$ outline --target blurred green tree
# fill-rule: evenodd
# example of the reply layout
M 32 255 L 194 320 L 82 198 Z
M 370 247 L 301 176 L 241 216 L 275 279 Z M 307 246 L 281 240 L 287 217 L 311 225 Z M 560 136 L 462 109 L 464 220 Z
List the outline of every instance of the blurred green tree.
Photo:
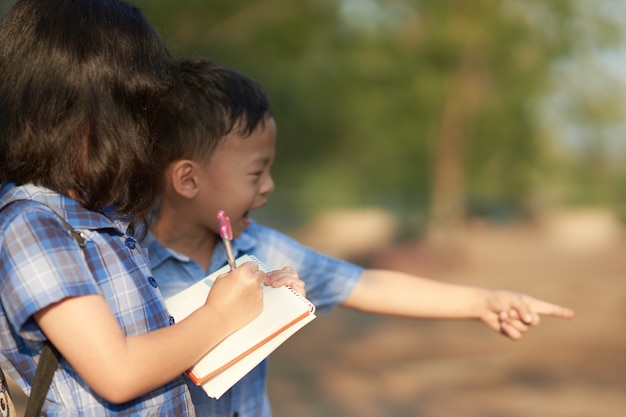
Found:
M 268 92 L 276 113 L 279 135 L 274 173 L 278 186 L 274 196 L 276 211 L 298 213 L 301 218 L 327 206 L 373 204 L 386 206 L 404 217 L 408 237 L 424 230 L 432 236 L 450 236 L 471 214 L 503 219 L 525 213 L 550 182 L 574 181 L 585 188 L 568 201 L 606 201 L 609 192 L 598 194 L 594 183 L 608 184 L 610 178 L 624 178 L 624 169 L 616 162 L 605 170 L 607 124 L 616 127 L 624 113 L 621 96 L 605 101 L 606 83 L 592 88 L 584 71 L 572 72 L 585 52 L 618 46 L 624 32 L 618 0 L 497 0 L 435 0 L 261 0 L 257 1 L 223 0 L 208 2 L 200 0 L 136 0 L 131 2 L 142 8 L 177 55 L 208 55 L 258 80 Z M 573 126 L 583 141 L 582 152 L 571 154 L 556 139 Z M 554 92 L 566 92 L 566 100 Z
M 576 2 L 527 0 L 479 1 L 356 0 L 258 1 L 177 2 L 137 0 L 175 49 L 186 55 L 200 54 L 211 56 L 261 81 L 271 96 L 279 124 L 278 161 L 275 174 L 293 209 L 312 212 L 327 204 L 385 204 L 429 214 L 429 231 L 455 231 L 469 213 L 500 217 L 516 215 L 525 210 L 545 166 L 546 138 L 538 134 L 533 104 L 548 93 L 551 70 L 555 63 L 571 55 L 580 42 L 614 43 L 615 25 L 606 25 L 595 37 L 580 39 L 580 24 L 596 16 L 581 15 L 590 11 Z

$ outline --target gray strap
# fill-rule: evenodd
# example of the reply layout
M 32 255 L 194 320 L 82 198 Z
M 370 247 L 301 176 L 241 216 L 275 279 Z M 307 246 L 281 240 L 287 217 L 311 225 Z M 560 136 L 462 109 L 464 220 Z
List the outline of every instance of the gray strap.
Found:
M 61 356 L 57 349 L 47 340 L 44 344 L 33 382 L 24 417 L 39 417 L 48 391 Z M 86 241 L 82 233 L 74 229 L 65 219 L 49 206 L 43 203 L 37 202 L 47 207 L 58 217 L 66 229 L 81 248 L 85 248 Z M 0 369 L 3 384 L 8 391 L 5 379 L 4 372 Z
M 25 417 L 39 417 L 48 391 L 50 386 L 60 358 L 60 354 L 56 348 L 47 340 L 43 348 L 37 368 L 24 416 Z

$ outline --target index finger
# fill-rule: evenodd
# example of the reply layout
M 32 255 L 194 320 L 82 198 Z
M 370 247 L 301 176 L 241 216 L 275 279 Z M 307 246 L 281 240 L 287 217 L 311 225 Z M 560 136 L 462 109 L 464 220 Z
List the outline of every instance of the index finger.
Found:
M 561 318 L 573 318 L 575 314 L 574 310 L 538 299 L 530 298 L 528 303 L 530 308 L 533 312 L 538 314 Z

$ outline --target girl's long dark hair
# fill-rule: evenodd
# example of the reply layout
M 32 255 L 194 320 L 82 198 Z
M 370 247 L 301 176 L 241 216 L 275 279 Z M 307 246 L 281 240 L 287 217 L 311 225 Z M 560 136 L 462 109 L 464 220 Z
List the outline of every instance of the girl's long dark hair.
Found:
M 152 206 L 159 194 L 163 167 L 156 156 L 152 123 L 159 97 L 170 85 L 173 67 L 170 55 L 160 38 L 140 10 L 116 0 L 18 0 L 0 23 L 0 181 L 22 184 L 31 182 L 64 193 L 74 192 L 85 207 L 94 211 L 113 206 L 120 214 L 129 215 L 133 221 L 142 219 Z

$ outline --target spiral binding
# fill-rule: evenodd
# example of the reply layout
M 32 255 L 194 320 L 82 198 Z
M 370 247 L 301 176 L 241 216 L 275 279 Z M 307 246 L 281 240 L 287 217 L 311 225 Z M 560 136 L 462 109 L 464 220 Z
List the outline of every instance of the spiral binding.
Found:
M 308 305 L 311 312 L 314 313 L 316 309 L 315 305 L 311 301 L 304 297 L 291 287 L 286 286 L 287 289 L 295 295 L 306 304 Z M 253 255 L 244 255 L 250 259 L 250 260 L 255 262 L 259 265 L 259 269 L 266 273 L 271 270 L 261 261 L 257 257 Z

